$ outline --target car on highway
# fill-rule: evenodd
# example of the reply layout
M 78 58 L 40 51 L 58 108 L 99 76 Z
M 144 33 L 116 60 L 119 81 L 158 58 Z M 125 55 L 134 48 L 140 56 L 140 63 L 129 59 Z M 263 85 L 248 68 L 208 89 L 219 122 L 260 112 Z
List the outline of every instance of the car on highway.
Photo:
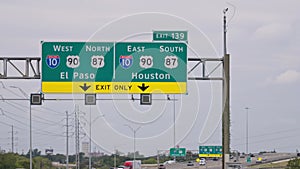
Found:
M 211 160 L 216 161 L 220 160 L 218 159 L 220 158 L 215 157 Z
M 187 164 L 187 166 L 194 166 L 194 163 L 191 161 L 190 160 Z
M 199 162 L 199 165 L 206 165 L 206 161 L 205 158 L 201 158 Z
M 116 168 L 118 169 L 128 169 L 130 168 L 123 165 L 121 165 Z
M 255 157 L 255 155 L 251 153 L 248 155 L 251 157 Z
M 166 165 L 170 164 L 174 164 L 176 162 L 173 160 L 170 160 L 166 161 L 162 164 Z
M 263 161 L 262 157 L 258 157 L 256 161 L 256 163 L 262 163 Z
M 158 169 L 166 169 L 166 166 L 164 164 L 160 164 L 158 167 Z

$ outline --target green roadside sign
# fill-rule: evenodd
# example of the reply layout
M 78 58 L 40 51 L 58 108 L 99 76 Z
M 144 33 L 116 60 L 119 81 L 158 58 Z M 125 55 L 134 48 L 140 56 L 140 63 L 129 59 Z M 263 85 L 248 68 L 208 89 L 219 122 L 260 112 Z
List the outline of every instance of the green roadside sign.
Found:
M 222 157 L 222 146 L 199 146 L 199 157 Z
M 248 162 L 246 163 L 251 163 L 251 161 L 252 161 L 250 156 L 248 156 L 246 160 Z
M 175 157 L 182 157 L 186 156 L 186 149 L 184 148 L 170 148 L 170 156 Z

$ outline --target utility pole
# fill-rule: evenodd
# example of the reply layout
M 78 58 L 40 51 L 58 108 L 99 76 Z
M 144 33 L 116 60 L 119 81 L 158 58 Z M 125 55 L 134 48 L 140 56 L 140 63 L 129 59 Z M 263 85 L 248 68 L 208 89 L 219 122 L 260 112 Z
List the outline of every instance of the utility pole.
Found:
M 12 143 L 11 142 L 12 146 L 12 153 L 14 153 L 14 129 L 13 125 L 11 126 L 12 130 L 11 133 L 12 131 L 12 137 L 11 135 L 12 139 L 11 137 L 12 141 L 11 139 Z
M 74 123 L 75 128 L 75 132 L 74 130 L 75 134 L 75 159 L 76 169 L 78 169 L 77 162 L 77 158 L 78 154 L 77 149 L 77 118 L 76 105 L 75 106 L 75 114 L 74 121 L 75 125 Z
M 228 53 L 227 55 L 226 36 L 227 30 L 226 15 L 227 10 L 228 12 L 228 7 L 223 11 L 224 15 L 224 23 L 223 27 L 224 31 L 224 48 L 223 67 L 223 102 L 222 127 L 222 149 L 223 147 L 222 164 L 223 162 L 222 168 L 225 169 L 226 167 L 226 163 L 229 162 L 230 146 L 230 64 L 230 57 Z
M 78 105 L 76 105 L 75 108 L 75 142 L 76 158 L 76 169 L 80 169 L 80 164 L 79 166 L 80 161 L 79 152 L 79 114 Z
M 159 159 L 159 150 L 157 150 L 157 169 L 159 166 L 159 162 L 160 164 Z
M 248 133 L 249 129 L 248 128 L 248 110 L 251 108 L 247 107 L 245 108 L 246 110 L 246 153 L 248 156 Z
M 69 156 L 68 152 L 69 144 L 68 146 L 69 141 L 69 137 L 68 128 L 69 127 L 68 124 L 68 120 L 69 116 L 68 115 L 68 111 L 66 111 L 66 169 L 69 169 Z
M 116 149 L 114 146 L 114 152 L 115 150 L 114 157 L 114 169 L 116 169 L 116 152 L 117 154 Z

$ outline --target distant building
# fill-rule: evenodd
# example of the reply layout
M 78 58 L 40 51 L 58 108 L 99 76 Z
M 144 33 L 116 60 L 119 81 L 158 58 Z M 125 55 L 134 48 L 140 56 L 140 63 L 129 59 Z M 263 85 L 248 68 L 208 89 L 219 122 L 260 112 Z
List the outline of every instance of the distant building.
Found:
M 0 149 L 0 154 L 4 154 L 5 152 L 5 150 Z
M 99 152 L 91 152 L 91 156 L 94 157 L 99 157 L 104 156 L 104 153 L 102 152 L 97 151 Z
M 144 155 L 139 154 L 139 151 L 136 151 L 135 154 L 132 152 L 128 152 L 127 157 L 132 158 L 135 156 L 137 158 L 144 158 Z
M 65 169 L 66 165 L 67 164 L 62 164 L 58 162 L 51 162 L 52 166 L 62 168 L 60 167 L 64 167 Z M 76 166 L 76 164 L 68 164 L 69 168 L 75 168 Z
M 85 155 L 86 156 L 90 155 L 89 154 L 89 142 L 82 142 L 81 153 L 82 151 Z

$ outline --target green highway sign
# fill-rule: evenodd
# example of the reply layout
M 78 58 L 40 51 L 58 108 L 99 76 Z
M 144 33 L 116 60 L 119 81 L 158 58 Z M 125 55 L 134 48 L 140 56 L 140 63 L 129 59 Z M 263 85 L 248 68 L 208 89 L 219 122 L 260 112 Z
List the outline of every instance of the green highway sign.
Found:
M 187 59 L 186 55 L 187 51 L 186 44 L 184 43 L 164 43 L 142 42 L 121 42 L 116 44 L 115 61 L 116 59 L 115 66 L 116 70 L 115 75 L 115 81 L 132 82 L 187 82 L 187 73 L 186 69 Z
M 187 47 L 185 43 L 175 42 L 120 42 L 116 43 L 112 42 L 42 42 L 42 92 L 45 93 L 166 93 L 173 94 L 186 93 L 187 71 Z
M 188 32 L 186 31 L 153 31 L 153 41 L 188 41 Z
M 252 161 L 250 156 L 248 156 L 246 160 L 247 163 L 251 163 L 251 161 Z
M 186 156 L 186 149 L 184 148 L 170 148 L 170 156 L 171 156 L 175 157 L 173 156 L 178 157 L 182 157 Z
M 222 146 L 199 146 L 199 157 L 222 157 Z
M 113 61 L 114 43 L 106 42 L 43 42 L 42 45 L 42 81 L 45 82 L 51 81 L 60 82 L 80 82 L 99 81 L 106 82 L 112 80 L 113 72 Z M 103 76 L 104 73 L 107 76 Z

